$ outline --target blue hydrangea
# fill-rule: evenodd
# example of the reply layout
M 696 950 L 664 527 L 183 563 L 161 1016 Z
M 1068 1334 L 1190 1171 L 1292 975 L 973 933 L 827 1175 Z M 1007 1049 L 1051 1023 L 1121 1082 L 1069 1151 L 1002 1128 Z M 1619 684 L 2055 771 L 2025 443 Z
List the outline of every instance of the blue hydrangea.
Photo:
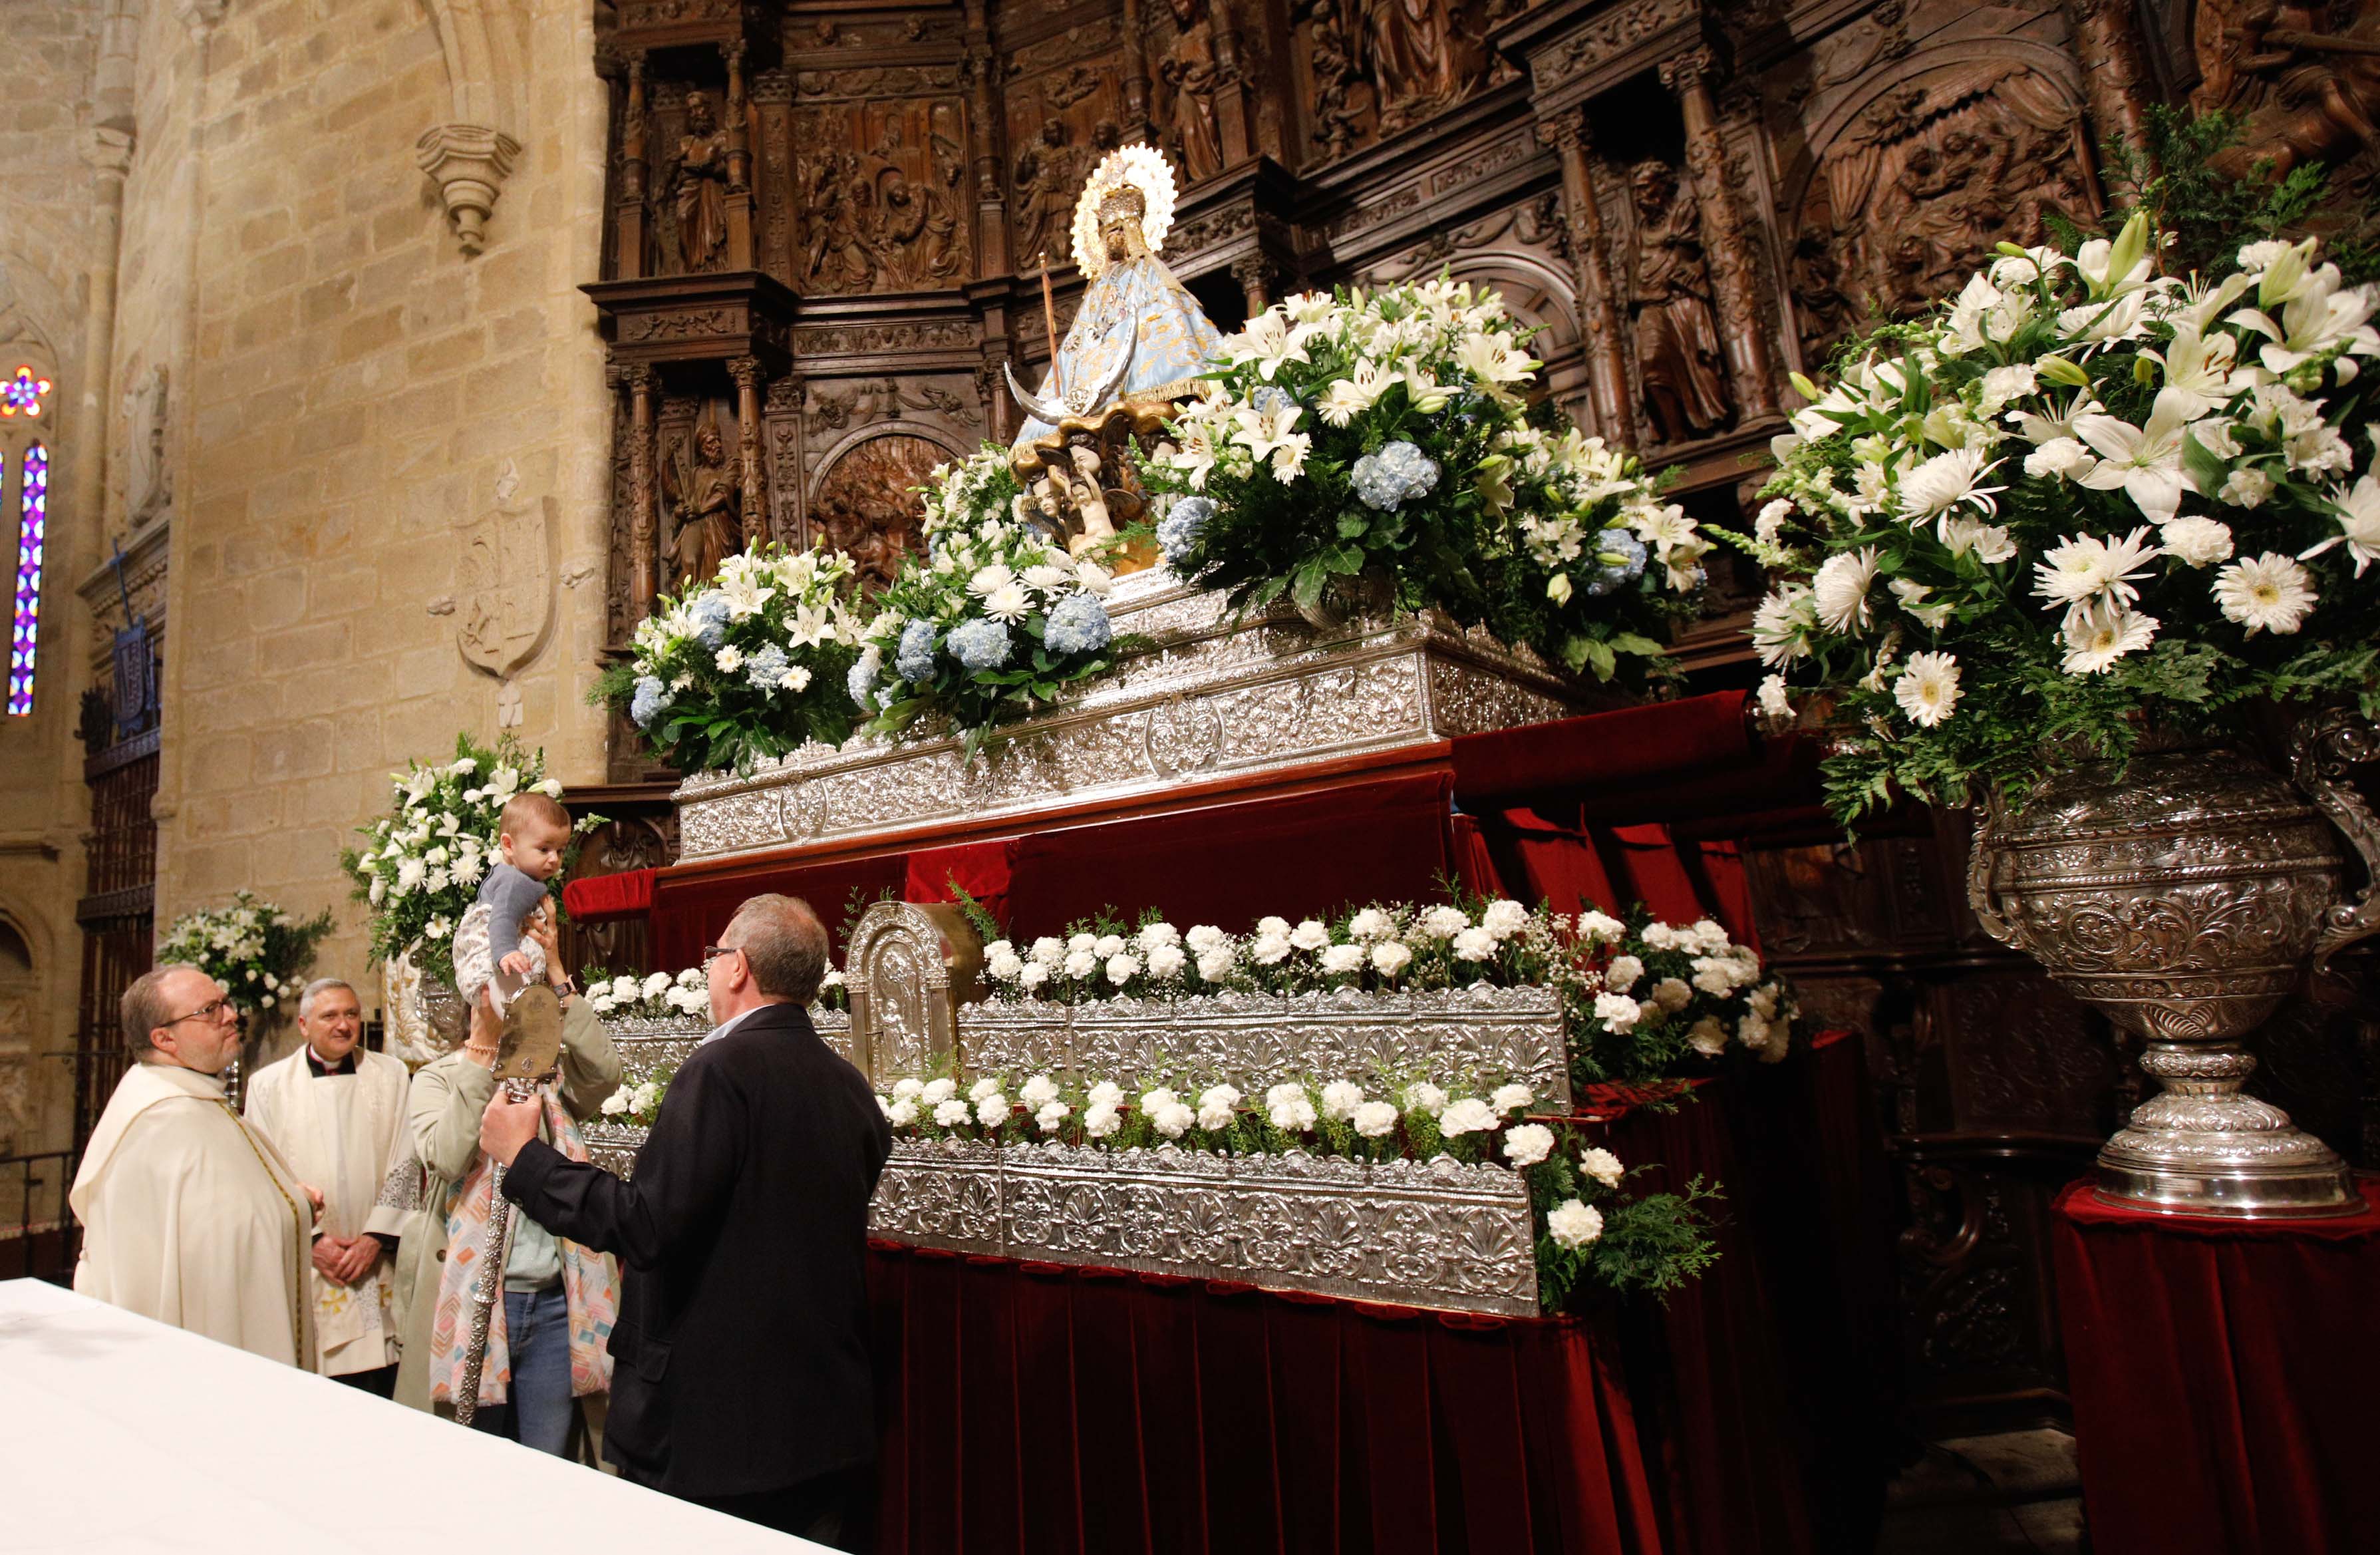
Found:
M 711 590 L 698 597 L 689 608 L 689 616 L 696 626 L 696 638 L 706 647 L 715 649 L 722 645 L 731 613 L 729 602 L 722 592 Z
M 1208 498 L 1194 496 L 1177 500 L 1157 525 L 1156 535 L 1166 562 L 1178 569 L 1186 560 L 1214 514 L 1214 504 Z
M 1646 562 L 1646 547 L 1630 529 L 1615 528 L 1602 531 L 1594 543 L 1603 557 L 1617 555 L 1622 559 L 1618 563 L 1605 562 L 1585 587 L 1585 592 L 1591 597 L 1606 596 L 1643 575 Z
M 1399 440 L 1358 459 L 1351 470 L 1351 480 L 1357 496 L 1367 505 L 1378 511 L 1389 511 L 1436 488 L 1440 473 L 1439 466 L 1409 442 Z
M 931 625 L 924 621 L 911 621 L 903 629 L 895 657 L 895 670 L 902 677 L 915 684 L 931 680 L 934 671 L 934 656 L 937 641 Z
M 871 709 L 871 699 L 880 677 L 882 663 L 881 648 L 872 642 L 868 644 L 847 673 L 846 686 L 853 700 L 863 709 Z
M 1090 593 L 1078 591 L 1063 597 L 1050 612 L 1044 633 L 1044 644 L 1052 654 L 1071 655 L 1105 649 L 1113 638 L 1112 625 L 1101 602 Z
M 746 671 L 748 683 L 754 687 L 765 691 L 777 690 L 789 668 L 789 661 L 784 650 L 773 643 L 758 650 L 746 662 Z
M 1266 384 L 1258 387 L 1252 395 L 1252 404 L 1257 410 L 1269 412 L 1286 407 L 1291 401 L 1291 396 L 1286 391 L 1276 385 Z
M 649 728 L 659 715 L 674 699 L 662 681 L 652 675 L 639 678 L 635 684 L 630 712 L 633 721 L 641 728 Z
M 962 623 L 950 632 L 946 642 L 950 651 L 970 671 L 995 671 L 1005 665 L 1011 656 L 1012 643 L 1007 627 L 1002 623 L 985 618 L 974 618 Z

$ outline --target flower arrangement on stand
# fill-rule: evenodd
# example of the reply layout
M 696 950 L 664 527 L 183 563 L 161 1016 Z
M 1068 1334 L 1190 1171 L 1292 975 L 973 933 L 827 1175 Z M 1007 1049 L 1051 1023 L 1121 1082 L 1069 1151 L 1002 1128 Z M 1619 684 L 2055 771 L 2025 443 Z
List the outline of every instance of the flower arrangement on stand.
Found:
M 1840 742 L 1828 762 L 1830 805 L 1847 820 L 1902 792 L 1949 805 L 1992 795 L 2021 801 L 2055 767 L 2078 757 L 2127 758 L 2143 735 L 2229 737 L 2252 704 L 2350 701 L 2380 715 L 2380 495 L 2362 360 L 2380 354 L 2374 286 L 2347 286 L 2314 242 L 2251 241 L 2220 274 L 2167 275 L 2146 215 L 2135 214 L 2114 238 L 2093 238 L 2070 254 L 2012 246 L 1929 317 L 1880 329 L 1851 351 L 1831 388 L 1797 382 L 1808 403 L 1776 445 L 1779 465 L 1754 535 L 1736 537 L 1776 579 L 1754 621 L 1766 708 L 1785 714 L 1795 690 L 1821 693 Z
M 1682 926 L 1658 922 L 1640 906 L 1625 922 L 1594 910 L 1573 920 L 1574 942 L 1598 957 L 1599 988 L 1572 1005 L 1570 1027 L 1573 1074 L 1583 1084 L 1604 1078 L 1634 1081 L 1687 1072 L 1738 1051 L 1772 1064 L 1789 1056 L 1798 1008 L 1784 983 L 1767 975 L 1756 951 L 1734 942 L 1722 926 L 1707 918 Z
M 624 1084 L 601 1104 L 600 1112 L 602 1121 L 610 1124 L 650 1128 L 656 1123 L 669 1084 L 675 1071 L 675 1066 L 664 1064 L 656 1068 L 648 1078 L 633 1084 Z
M 848 603 L 855 570 L 847 556 L 817 548 L 791 553 L 771 543 L 725 559 L 716 578 L 657 601 L 655 613 L 636 626 L 630 659 L 604 673 L 590 696 L 625 713 L 648 740 L 656 757 L 684 770 L 748 769 L 759 759 L 777 757 L 810 740 L 839 746 L 856 723 L 844 682 L 863 638 L 860 622 Z
M 1294 296 L 1257 315 L 1223 344 L 1226 362 L 1178 412 L 1172 448 L 1151 460 L 1146 476 L 1163 511 L 1156 530 L 1168 565 L 1184 578 L 1229 590 L 1235 605 L 1261 605 L 1284 596 L 1313 612 L 1334 582 L 1368 573 L 1390 579 L 1402 610 L 1435 609 L 1574 670 L 1638 684 L 1659 669 L 1668 623 L 1692 613 L 1709 544 L 1630 456 L 1582 435 L 1528 395 L 1540 365 L 1495 292 L 1444 279 L 1377 290 Z
M 931 713 L 965 732 L 970 757 L 994 723 L 1049 704 L 1067 686 L 1108 670 L 1120 646 L 1103 601 L 1112 578 L 1099 551 L 1074 557 L 1025 520 L 1017 507 L 1023 497 L 1000 449 L 989 445 L 966 461 L 940 468 L 926 489 L 925 552 L 906 558 L 892 583 L 878 595 L 858 656 L 847 674 L 847 694 L 880 733 L 896 734 Z
M 1420 1082 L 1386 1091 L 1348 1081 L 1289 1081 L 1264 1087 L 1165 1075 L 1070 1080 L 1038 1073 L 1018 1082 L 1012 1076 L 904 1078 L 877 1099 L 897 1137 L 996 1145 L 1060 1145 L 1119 1152 L 1153 1148 L 1238 1157 L 1301 1153 L 1370 1162 L 1439 1158 L 1501 1167 L 1520 1174 L 1530 1187 L 1541 1301 L 1547 1311 L 1565 1310 L 1581 1291 L 1666 1293 L 1698 1275 L 1717 1257 L 1705 1208 L 1718 1194 L 1697 1178 L 1682 1193 L 1629 1196 L 1620 1191 L 1628 1172 L 1609 1150 L 1586 1145 L 1564 1120 L 1529 1116 L 1535 1097 L 1527 1086 L 1505 1084 L 1481 1095 Z
M 240 890 L 227 906 L 189 912 L 176 919 L 158 942 L 156 962 L 192 965 L 223 986 L 229 1000 L 249 1018 L 274 1017 L 283 1005 L 294 1008 L 318 944 L 334 930 L 334 916 L 328 908 L 315 917 L 299 920 L 273 903 L 259 901 L 249 891 Z
M 452 985 L 453 931 L 475 899 L 480 880 L 498 858 L 502 808 L 515 794 L 531 790 L 560 797 L 561 784 L 544 775 L 543 751 L 526 749 L 508 734 L 488 747 L 461 734 L 453 761 L 434 764 L 413 761 L 406 772 L 390 774 L 393 800 L 389 813 L 360 830 L 369 845 L 342 851 L 341 866 L 355 883 L 355 897 L 368 905 L 370 954 L 377 962 L 407 955 L 424 975 Z M 575 829 L 581 833 L 601 823 L 601 817 L 577 817 Z M 559 912 L 559 880 L 552 891 Z

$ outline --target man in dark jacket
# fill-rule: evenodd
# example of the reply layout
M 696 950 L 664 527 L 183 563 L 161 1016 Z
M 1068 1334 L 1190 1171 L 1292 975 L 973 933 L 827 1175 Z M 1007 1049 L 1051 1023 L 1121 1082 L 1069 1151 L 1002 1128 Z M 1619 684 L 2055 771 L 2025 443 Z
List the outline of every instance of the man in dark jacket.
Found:
M 482 1148 L 510 1164 L 504 1193 L 552 1233 L 619 1256 L 625 1269 L 603 1454 L 629 1478 L 679 1497 L 840 1549 L 864 1549 L 871 1525 L 875 1436 L 865 1310 L 865 1238 L 868 1205 L 890 1149 L 890 1128 L 865 1079 L 820 1041 L 805 1012 L 825 968 L 827 936 L 812 911 L 796 898 L 767 893 L 745 902 L 705 960 L 716 1027 L 674 1076 L 630 1182 L 566 1159 L 535 1138 L 535 1104 L 508 1105 L 500 1091 L 482 1119 Z

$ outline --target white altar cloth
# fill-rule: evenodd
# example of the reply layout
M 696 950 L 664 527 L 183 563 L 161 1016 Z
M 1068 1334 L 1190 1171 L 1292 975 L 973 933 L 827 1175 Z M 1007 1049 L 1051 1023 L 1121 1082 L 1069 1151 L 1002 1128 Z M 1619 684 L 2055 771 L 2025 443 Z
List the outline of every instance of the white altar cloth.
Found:
M 504 1555 L 514 1552 L 650 1549 L 721 1555 L 788 1555 L 824 1548 L 726 1516 L 180 1330 L 38 1281 L 0 1282 L 0 1463 L 7 1492 L 0 1508 L 0 1551 L 208 1552 L 273 1555 L 335 1550 L 411 1555 L 462 1549 Z

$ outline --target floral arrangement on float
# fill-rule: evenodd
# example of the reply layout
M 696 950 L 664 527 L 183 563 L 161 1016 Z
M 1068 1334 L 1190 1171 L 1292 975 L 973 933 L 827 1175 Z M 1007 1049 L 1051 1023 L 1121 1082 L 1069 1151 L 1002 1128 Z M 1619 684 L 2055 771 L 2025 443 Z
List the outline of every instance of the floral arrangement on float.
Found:
M 1801 709 L 1832 735 L 1828 799 L 1846 823 L 1903 794 L 1944 805 L 1983 802 L 1968 885 L 1978 922 L 2147 1043 L 2141 1067 L 2162 1086 L 2100 1153 L 2100 1192 L 2128 1203 L 2239 1216 L 2325 1212 L 2361 1203 L 2337 1154 L 2239 1089 L 2255 1064 L 2239 1044 L 2300 979 L 2301 964 L 2380 929 L 2380 899 L 2340 900 L 2349 871 L 2333 820 L 2380 876 L 2380 829 L 2344 782 L 2348 767 L 2380 757 L 2380 494 L 2365 361 L 2380 353 L 2374 286 L 2348 285 L 2313 239 L 2255 237 L 2195 274 L 2163 270 L 2164 243 L 2144 211 L 2070 251 L 2010 247 L 1930 315 L 1856 342 L 1830 386 L 1807 383 L 1748 547 L 1776 583 L 1754 618 L 1764 707 L 1781 717 Z
M 543 751 L 526 749 L 509 734 L 488 747 L 459 734 L 453 760 L 443 763 L 410 762 L 407 771 L 390 773 L 392 801 L 388 813 L 359 830 L 368 846 L 342 851 L 340 865 L 355 884 L 355 898 L 367 905 L 370 956 L 381 963 L 406 956 L 424 976 L 451 987 L 453 934 L 488 869 L 498 860 L 502 809 L 516 794 L 531 790 L 559 798 L 563 785 L 545 775 Z M 581 834 L 602 822 L 602 817 L 577 817 L 574 829 Z M 552 890 L 559 912 L 559 879 Z
M 1309 613 L 1362 577 L 1383 580 L 1402 611 L 1437 610 L 1572 670 L 1638 685 L 1659 668 L 1668 624 L 1692 613 L 1709 543 L 1630 455 L 1580 434 L 1535 393 L 1539 363 L 1495 291 L 1441 279 L 1392 287 L 1293 297 L 1257 315 L 1223 344 L 1225 361 L 1177 413 L 1171 449 L 1151 459 L 1145 479 L 1160 495 L 1157 536 L 1170 567 L 1187 580 L 1228 590 L 1235 606 L 1260 606 L 1285 596 Z
M 1110 1152 L 1183 1151 L 1232 1158 L 1302 1155 L 1372 1163 L 1443 1159 L 1511 1170 L 1528 1184 L 1541 1306 L 1564 1311 L 1583 1290 L 1663 1294 L 1698 1276 L 1716 1259 L 1706 1209 L 1719 1194 L 1697 1177 L 1678 1193 L 1628 1194 L 1621 1187 L 1631 1173 L 1609 1150 L 1585 1144 L 1560 1117 L 1536 1121 L 1527 1112 L 1536 1099 L 1527 1086 L 1507 1084 L 1480 1095 L 1419 1081 L 1385 1093 L 1350 1081 L 1289 1081 L 1260 1089 L 1173 1076 L 1072 1080 L 1043 1073 L 1023 1078 L 984 1076 L 965 1087 L 952 1075 L 904 1078 L 877 1099 L 898 1138 L 977 1144 L 1089 1148 Z
M 241 889 L 227 906 L 193 911 L 177 917 L 161 938 L 155 954 L 158 964 L 179 963 L 195 966 L 224 987 L 230 1002 L 250 1019 L 273 1014 L 285 1000 L 293 1008 L 319 943 L 334 930 L 334 916 L 328 908 L 313 918 L 299 920 L 279 906 Z
M 701 966 L 687 967 L 674 975 L 658 971 L 640 978 L 626 974 L 614 976 L 599 967 L 584 972 L 585 996 L 597 1017 L 607 1020 L 666 1020 L 683 1017 L 708 1022 L 710 1014 L 709 979 Z
M 605 672 L 589 699 L 613 706 L 636 725 L 658 758 L 686 771 L 748 768 L 813 740 L 834 746 L 847 738 L 856 719 L 844 686 L 862 642 L 862 623 L 850 605 L 854 565 L 842 553 L 817 548 L 795 553 L 767 543 L 726 559 L 716 577 L 656 602 L 655 613 L 636 626 L 629 659 Z
M 931 714 L 965 732 L 970 756 L 993 724 L 1050 704 L 1068 686 L 1105 672 L 1116 657 L 1115 633 L 1103 601 L 1112 581 L 1104 547 L 1072 555 L 1026 518 L 1021 492 L 1002 449 L 989 444 L 965 461 L 937 468 L 925 488 L 924 553 L 907 557 L 892 583 L 876 596 L 859 655 L 846 677 L 849 700 L 873 717 L 872 731 L 895 735 Z
M 1626 922 L 1598 911 L 1563 916 L 1505 899 L 1436 905 L 1374 905 L 1325 918 L 1264 917 L 1248 935 L 1231 935 L 1209 924 L 1182 930 L 1152 912 L 1130 927 L 1110 915 L 1078 921 L 1025 944 L 995 939 L 984 946 L 984 977 L 997 1002 L 1078 1004 L 1122 999 L 1194 999 L 1222 994 L 1415 993 L 1473 988 L 1546 988 L 1556 996 L 1566 1030 L 1569 1072 L 1573 1083 L 1640 1085 L 1707 1071 L 1711 1063 L 1740 1052 L 1771 1063 L 1787 1057 L 1798 1010 L 1783 983 L 1767 975 L 1758 954 L 1709 918 L 1681 927 L 1657 921 L 1640 906 Z

